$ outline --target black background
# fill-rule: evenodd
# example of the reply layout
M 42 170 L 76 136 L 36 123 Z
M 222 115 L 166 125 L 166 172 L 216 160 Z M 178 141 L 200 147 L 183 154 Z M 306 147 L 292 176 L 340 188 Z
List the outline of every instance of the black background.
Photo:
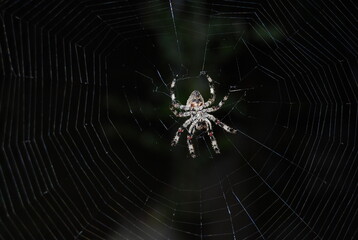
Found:
M 350 3 L 335 1 L 257 1 L 253 2 L 227 1 L 200 2 L 196 1 L 3 1 L 1 5 L 1 117 L 1 239 L 312 239 L 352 239 L 356 236 L 357 108 L 357 7 Z M 176 94 L 183 104 L 192 90 L 198 89 L 207 100 L 209 91 L 208 83 L 198 75 L 204 69 L 214 80 L 218 101 L 231 89 L 230 98 L 222 109 L 214 115 L 240 132 L 232 136 L 216 126 L 214 132 L 221 150 L 221 155 L 215 155 L 204 132 L 199 132 L 193 142 L 199 158 L 189 158 L 184 135 L 176 148 L 169 145 L 177 129 L 185 120 L 174 117 L 170 110 L 169 86 L 174 75 L 179 75 Z M 240 101 L 244 92 L 237 89 L 248 89 L 244 100 Z

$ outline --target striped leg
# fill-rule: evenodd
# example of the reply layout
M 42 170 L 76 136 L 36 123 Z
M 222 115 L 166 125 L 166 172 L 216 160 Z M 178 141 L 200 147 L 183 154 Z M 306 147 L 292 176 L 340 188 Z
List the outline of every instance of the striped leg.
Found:
M 175 100 L 175 102 L 172 102 L 172 108 L 176 108 L 184 111 L 188 111 L 192 110 L 192 107 L 190 106 L 182 105 Z
M 174 105 L 175 102 L 177 102 L 175 94 L 175 86 L 178 75 L 176 75 L 173 79 L 172 83 L 171 84 L 170 93 L 171 95 L 171 99 Z
M 213 150 L 214 148 L 215 153 L 219 154 L 220 153 L 220 149 L 219 148 L 215 137 L 214 136 L 212 129 L 212 125 L 210 121 L 209 120 L 205 120 L 208 130 L 208 135 L 210 139 Z
M 189 152 L 192 158 L 196 158 L 196 156 L 194 148 L 192 141 L 193 136 L 190 132 L 187 137 L 187 141 Z
M 213 150 L 214 148 L 215 153 L 219 154 L 220 152 L 220 150 L 217 144 L 216 138 L 214 136 L 213 131 L 209 131 L 208 134 L 210 138 L 212 146 Z
M 217 106 L 211 107 L 206 109 L 206 112 L 213 112 L 218 110 L 224 105 L 227 100 L 229 96 L 229 94 L 225 95 L 227 96 L 223 96 L 225 97 L 219 102 Z
M 206 112 L 213 112 L 219 110 L 225 103 L 229 97 L 230 93 L 230 91 L 219 103 L 217 106 L 211 107 L 206 109 Z M 246 90 L 243 95 L 240 98 L 236 104 L 236 105 L 242 101 L 243 101 L 243 100 L 246 95 Z
M 195 120 L 191 125 L 189 129 L 187 139 L 187 143 L 189 151 L 190 154 L 192 158 L 196 158 L 196 156 L 194 148 L 192 141 L 194 133 L 196 129 L 196 126 L 198 122 L 198 120 Z
M 175 146 L 178 142 L 181 134 L 182 134 L 183 131 L 184 133 L 184 129 L 186 129 L 191 122 L 191 119 L 188 119 L 188 120 L 184 122 L 184 124 L 180 127 L 178 129 L 175 136 L 172 141 L 171 146 Z
M 200 76 L 205 76 L 209 83 L 210 93 L 210 97 L 208 101 L 203 104 L 204 108 L 208 107 L 208 106 L 212 105 L 215 100 L 216 96 L 215 93 L 214 84 L 212 78 L 208 75 L 206 71 L 201 71 L 200 74 Z
M 173 80 L 170 87 L 170 94 L 172 102 L 172 107 L 175 108 L 176 108 L 187 111 L 187 110 L 191 109 L 185 105 L 180 104 L 177 100 L 176 98 L 175 91 L 175 86 L 177 79 L 178 75 L 176 75 L 173 79 Z
M 238 130 L 233 128 L 222 122 L 213 116 L 214 115 L 208 114 L 208 118 L 212 121 L 217 125 L 224 129 L 226 131 L 230 133 L 235 134 L 239 131 Z
M 178 111 L 172 106 L 171 105 L 170 109 L 176 117 L 187 117 L 191 115 L 191 112 L 182 112 Z

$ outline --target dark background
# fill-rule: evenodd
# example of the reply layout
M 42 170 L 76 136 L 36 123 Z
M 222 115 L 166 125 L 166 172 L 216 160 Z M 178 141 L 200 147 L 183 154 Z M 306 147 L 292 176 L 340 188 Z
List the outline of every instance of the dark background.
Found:
M 356 183 L 357 165 L 357 7 L 352 2 L 326 1 L 153 1 L 1 1 L 1 31 L 0 40 L 2 81 L 0 98 L 1 146 L 0 184 L 1 204 L 0 239 L 310 239 L 354 239 L 357 234 L 357 187 Z M 218 102 L 230 90 L 230 97 L 225 106 L 213 115 L 240 131 L 237 135 L 229 134 L 219 127 L 213 128 L 222 154 L 216 155 L 211 149 L 209 140 L 204 132 L 198 132 L 193 141 L 198 158 L 192 160 L 188 153 L 184 133 L 177 147 L 171 148 L 170 143 L 176 131 L 185 120 L 175 117 L 170 111 L 169 87 L 174 75 L 179 75 L 176 92 L 179 99 L 183 104 L 195 88 L 208 100 L 209 88 L 206 80 L 198 76 L 203 69 L 214 79 Z M 239 89 L 249 89 L 241 102 L 243 92 Z

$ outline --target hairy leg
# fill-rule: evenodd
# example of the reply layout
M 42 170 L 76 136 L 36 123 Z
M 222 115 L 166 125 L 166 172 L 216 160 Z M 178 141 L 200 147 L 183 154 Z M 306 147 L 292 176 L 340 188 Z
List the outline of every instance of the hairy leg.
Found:
M 171 146 L 175 146 L 178 142 L 182 132 L 184 132 L 184 131 L 189 125 L 192 121 L 193 120 L 189 119 L 187 120 L 186 120 L 182 126 L 178 128 L 178 129 L 175 136 L 174 137 L 172 141 Z
M 207 73 L 206 71 L 201 71 L 200 74 L 200 76 L 204 76 L 208 81 L 209 84 L 210 96 L 209 100 L 204 103 L 204 108 L 205 108 L 213 104 L 215 100 L 216 96 L 215 94 L 214 83 L 212 79 Z
M 222 122 L 218 119 L 212 115 L 210 114 L 208 114 L 208 118 L 212 121 L 217 125 L 224 129 L 226 131 L 230 133 L 235 134 L 239 131 L 238 130 L 233 128 Z
M 215 153 L 219 154 L 220 153 L 220 149 L 219 149 L 215 136 L 214 138 L 214 134 L 212 128 L 211 122 L 209 120 L 205 120 L 208 130 L 208 132 L 207 132 L 211 142 L 212 148 L 214 149 Z

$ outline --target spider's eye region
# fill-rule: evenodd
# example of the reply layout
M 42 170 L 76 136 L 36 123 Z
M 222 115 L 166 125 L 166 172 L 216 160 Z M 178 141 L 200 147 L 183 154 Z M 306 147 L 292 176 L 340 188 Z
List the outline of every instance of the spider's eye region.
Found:
M 195 101 L 191 102 L 190 106 L 193 107 L 198 107 L 203 105 L 204 104 L 200 101 Z

